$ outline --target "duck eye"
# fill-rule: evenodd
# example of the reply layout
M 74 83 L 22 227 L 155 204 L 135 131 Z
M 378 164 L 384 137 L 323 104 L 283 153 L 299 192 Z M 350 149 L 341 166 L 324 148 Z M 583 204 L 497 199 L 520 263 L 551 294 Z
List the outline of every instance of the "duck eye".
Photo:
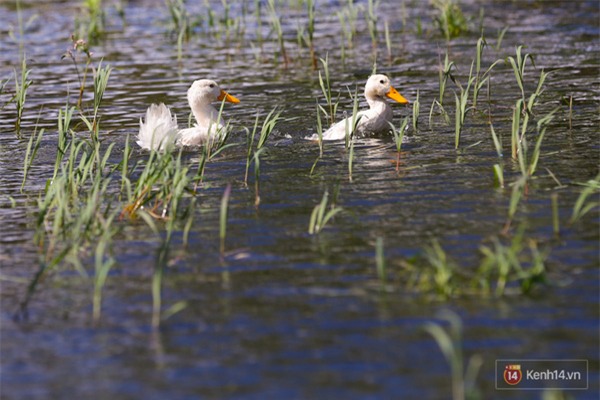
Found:
M 216 85 L 212 83 L 208 86 L 211 88 L 214 88 L 215 86 Z
M 380 84 L 384 84 L 385 83 L 384 80 L 380 80 Z

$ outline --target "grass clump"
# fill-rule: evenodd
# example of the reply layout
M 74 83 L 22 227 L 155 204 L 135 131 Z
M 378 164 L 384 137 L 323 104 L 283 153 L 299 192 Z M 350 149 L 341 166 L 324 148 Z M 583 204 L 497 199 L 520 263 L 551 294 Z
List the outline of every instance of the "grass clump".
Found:
M 436 11 L 434 21 L 439 30 L 447 41 L 457 37 L 468 31 L 467 21 L 458 3 L 453 0 L 430 0 L 430 3 Z
M 535 241 L 524 238 L 524 229 L 521 228 L 508 245 L 503 245 L 497 237 L 492 238 L 492 246 L 481 246 L 480 250 L 484 257 L 481 263 L 475 279 L 480 290 L 487 294 L 493 292 L 496 297 L 506 294 L 508 290 L 519 291 L 524 294 L 529 293 L 535 284 L 546 283 L 546 273 L 545 260 L 547 256 L 540 252 Z M 515 283 L 517 287 L 507 287 L 510 283 Z
M 97 43 L 101 37 L 105 34 L 105 12 L 102 5 L 102 0 L 82 0 L 81 7 L 82 12 L 78 14 L 78 16 L 75 21 L 75 30 L 79 37 L 86 37 L 89 42 L 93 43 Z
M 431 244 L 425 247 L 421 256 L 402 262 L 404 269 L 408 271 L 407 286 L 423 294 L 431 294 L 442 299 L 463 296 L 488 296 L 499 297 L 518 294 L 529 294 L 536 285 L 546 283 L 546 269 L 545 262 L 547 254 L 539 250 L 536 241 L 525 238 L 522 226 L 519 231 L 508 244 L 504 244 L 499 238 L 495 237 L 491 239 L 492 244 L 480 246 L 481 259 L 477 268 L 473 269 L 458 266 L 449 256 L 437 240 L 432 240 Z
M 245 173 L 244 182 L 247 186 L 249 173 L 250 164 L 254 162 L 255 182 L 255 206 L 258 207 L 260 203 L 260 156 L 265 149 L 265 145 L 272 132 L 280 119 L 281 112 L 274 108 L 265 118 L 261 126 L 257 143 L 254 149 L 254 142 L 258 132 L 259 120 L 259 115 L 257 114 L 252 132 L 246 128 L 247 134 L 247 152 Z
M 320 70 L 318 74 L 319 78 L 319 82 L 321 90 L 326 100 L 327 105 L 327 109 L 320 105 L 318 106 L 329 121 L 330 125 L 334 124 L 338 106 L 339 104 L 339 97 L 334 103 L 331 87 L 328 58 L 328 55 L 326 55 L 325 59 L 320 58 L 320 61 L 323 66 L 323 75 Z
M 333 201 L 330 205 L 329 198 L 329 192 L 326 190 L 324 193 L 320 203 L 314 207 L 310 218 L 308 232 L 310 235 L 319 234 L 333 217 L 337 214 L 343 210 L 342 207 L 337 207 Z

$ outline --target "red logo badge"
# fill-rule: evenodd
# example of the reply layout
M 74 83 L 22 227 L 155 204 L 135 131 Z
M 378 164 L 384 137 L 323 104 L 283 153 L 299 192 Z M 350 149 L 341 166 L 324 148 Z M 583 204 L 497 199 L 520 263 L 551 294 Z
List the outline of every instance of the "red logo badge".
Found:
M 503 375 L 504 380 L 507 384 L 512 385 L 516 385 L 521 382 L 522 377 L 521 364 L 510 364 L 505 366 L 505 369 Z

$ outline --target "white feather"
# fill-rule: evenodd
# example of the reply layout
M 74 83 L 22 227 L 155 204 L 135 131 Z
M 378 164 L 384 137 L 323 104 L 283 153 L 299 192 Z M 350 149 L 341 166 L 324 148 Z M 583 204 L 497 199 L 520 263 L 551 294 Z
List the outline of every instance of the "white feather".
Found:
M 172 115 L 170 109 L 162 103 L 158 105 L 153 104 L 146 110 L 145 122 L 140 118 L 140 127 L 137 144 L 144 149 L 150 150 L 152 149 L 163 150 L 170 145 L 174 144 L 178 135 L 178 127 L 176 115 Z

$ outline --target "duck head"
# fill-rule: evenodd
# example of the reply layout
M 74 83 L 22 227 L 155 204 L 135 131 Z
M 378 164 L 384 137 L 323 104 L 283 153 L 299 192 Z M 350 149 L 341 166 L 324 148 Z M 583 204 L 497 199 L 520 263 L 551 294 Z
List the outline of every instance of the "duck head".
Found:
M 407 104 L 410 102 L 400 94 L 391 84 L 389 78 L 385 75 L 378 74 L 370 76 L 366 84 L 364 93 L 367 100 L 371 101 L 378 100 L 383 100 L 387 97 L 401 104 Z
M 240 100 L 221 89 L 215 81 L 207 79 L 195 80 L 188 90 L 187 95 L 189 104 L 192 110 L 206 106 L 213 102 L 225 100 L 225 101 L 233 103 L 239 103 Z

